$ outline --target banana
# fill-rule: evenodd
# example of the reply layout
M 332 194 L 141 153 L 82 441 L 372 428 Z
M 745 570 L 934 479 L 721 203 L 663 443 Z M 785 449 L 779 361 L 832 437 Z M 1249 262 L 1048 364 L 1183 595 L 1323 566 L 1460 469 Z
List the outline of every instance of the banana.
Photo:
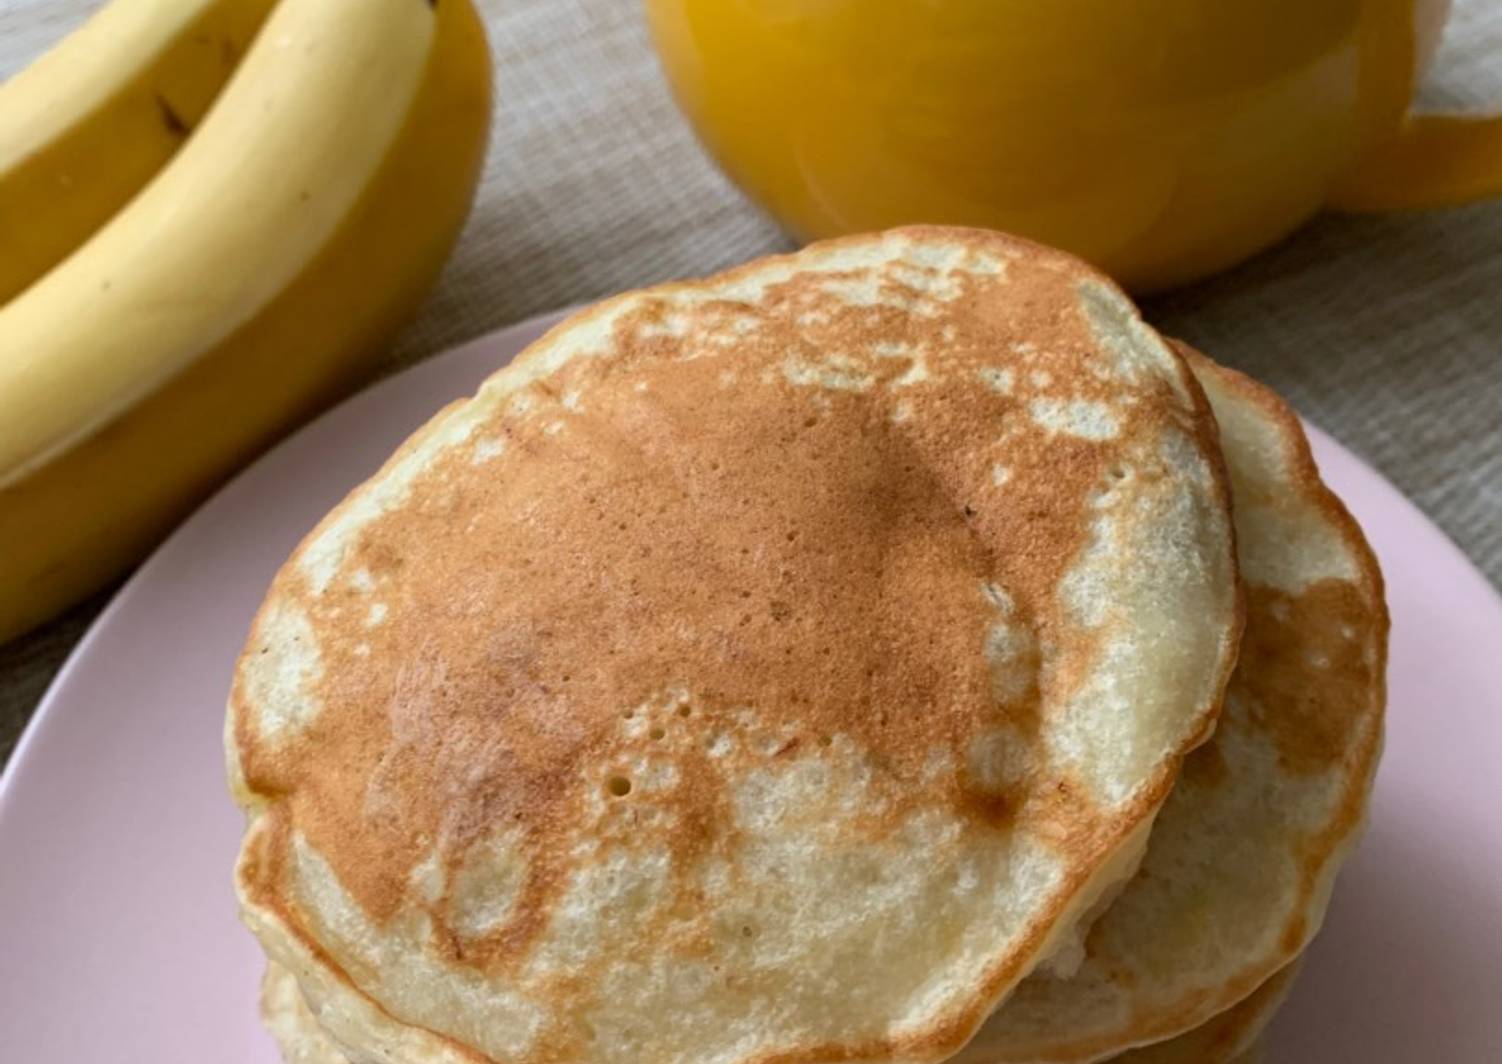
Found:
M 281 0 L 204 122 L 155 179 L 93 237 L 0 311 L 0 640 L 28 628 L 125 569 L 245 457 L 360 379 L 390 334 L 417 305 L 452 247 L 474 192 L 489 127 L 489 59 L 481 23 L 467 0 Z
M 57 46 L 0 86 L 0 303 L 7 301 L 67 256 L 125 204 L 163 167 L 210 108 L 275 0 L 115 0 Z

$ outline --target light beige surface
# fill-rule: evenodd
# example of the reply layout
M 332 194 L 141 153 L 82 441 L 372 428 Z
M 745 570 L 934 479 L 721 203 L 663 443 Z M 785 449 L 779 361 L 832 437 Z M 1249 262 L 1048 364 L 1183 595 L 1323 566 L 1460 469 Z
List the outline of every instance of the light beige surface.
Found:
M 1384 218 L 1324 218 L 1243 269 L 1147 307 L 1155 322 L 1276 387 L 1299 409 L 1371 461 L 1434 517 L 1495 581 L 1502 580 L 1502 430 L 1502 205 Z M 778 233 L 706 163 L 663 88 L 632 0 L 485 0 L 498 70 L 500 106 L 486 181 L 463 245 L 426 312 L 394 348 L 393 367 L 540 311 L 674 276 L 704 273 L 782 246 Z M 1490 0 L 1460 0 L 1425 99 L 1436 105 L 1476 107 L 1502 98 L 1502 5 Z M 5 754 L 51 676 L 103 601 L 102 597 L 34 635 L 0 650 L 0 757 Z M 93 7 L 91 0 L 0 0 L 0 76 L 14 70 Z
M 333 1036 L 375 1058 L 443 1060 L 454 1042 L 498 1061 L 716 1062 L 940 1059 L 950 1054 L 1107 887 L 1129 874 L 1184 752 L 1207 737 L 1234 655 L 1242 615 L 1215 423 L 1186 366 L 1101 276 L 1065 254 L 979 230 L 919 227 L 828 242 L 703 280 L 639 291 L 578 313 L 431 421 L 316 528 L 275 578 L 238 665 L 226 731 L 232 792 L 250 817 L 236 880 L 242 915 L 272 958 L 291 968 Z

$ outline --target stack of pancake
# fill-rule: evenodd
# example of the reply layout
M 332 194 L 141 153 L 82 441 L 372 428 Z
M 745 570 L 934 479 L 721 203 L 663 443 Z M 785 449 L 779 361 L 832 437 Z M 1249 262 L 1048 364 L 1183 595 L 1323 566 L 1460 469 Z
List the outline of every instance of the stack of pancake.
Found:
M 1381 741 L 1387 623 L 1378 568 L 1357 526 L 1319 478 L 1297 419 L 1272 392 L 1155 333 L 1111 282 L 1071 256 L 990 232 L 923 227 L 824 243 L 705 280 L 636 291 L 576 314 L 422 429 L 311 533 L 275 579 L 238 667 L 226 731 L 231 788 L 250 818 L 235 879 L 244 917 L 270 957 L 262 1010 L 288 1061 L 310 1064 L 958 1062 L 1214 1062 L 1246 1059 L 1288 987 L 1362 821 Z

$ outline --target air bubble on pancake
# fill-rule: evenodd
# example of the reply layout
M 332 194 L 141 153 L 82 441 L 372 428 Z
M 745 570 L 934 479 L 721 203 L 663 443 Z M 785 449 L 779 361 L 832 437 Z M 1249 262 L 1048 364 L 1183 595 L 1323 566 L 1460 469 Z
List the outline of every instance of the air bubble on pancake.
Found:
M 560 400 L 563 407 L 570 411 L 579 411 L 581 408 L 581 393 L 576 389 L 565 392 Z
M 857 361 L 846 355 L 831 353 L 819 362 L 812 362 L 796 356 L 788 356 L 782 363 L 783 375 L 792 385 L 806 387 L 810 386 L 836 390 L 862 392 L 870 390 L 876 379 L 863 369 Z
M 369 593 L 375 590 L 375 581 L 368 568 L 361 566 L 350 575 L 349 583 L 353 590 L 362 593 Z
M 256 727 L 263 738 L 274 743 L 294 736 L 307 727 L 322 709 L 322 702 L 314 690 L 324 671 L 319 643 L 307 615 L 297 604 L 284 600 L 273 600 L 274 604 L 261 616 L 256 631 L 259 649 L 244 672 L 246 704 L 255 707 Z
M 1012 341 L 1009 346 L 1010 351 L 1016 355 L 1025 357 L 1037 353 L 1038 349 L 1035 343 L 1031 341 Z
M 734 740 L 728 733 L 720 732 L 711 736 L 706 746 L 706 753 L 712 758 L 721 759 L 729 755 L 735 748 Z
M 638 394 L 647 392 L 649 386 L 647 381 L 643 380 L 639 380 L 633 386 L 633 390 Z
M 1113 507 L 1119 503 L 1121 498 L 1119 493 L 1132 477 L 1132 471 L 1124 464 L 1114 464 L 1107 470 L 1099 485 L 1092 489 L 1086 499 L 1087 507 L 1098 510 Z
M 636 787 L 643 793 L 657 793 L 671 789 L 677 785 L 680 779 L 678 767 L 673 761 L 660 757 L 651 758 L 640 757 L 632 759 L 630 774 Z
M 900 400 L 894 405 L 891 416 L 891 420 L 895 423 L 900 423 L 909 420 L 912 415 L 912 405 L 907 399 Z
M 1046 370 L 1035 369 L 1028 372 L 1028 377 L 1029 383 L 1035 388 L 1042 389 L 1052 385 L 1054 379 L 1052 373 Z
M 1029 411 L 1034 421 L 1050 433 L 1073 436 L 1094 441 L 1112 439 L 1119 435 L 1120 425 L 1115 413 L 1106 403 L 1079 399 L 1063 401 L 1050 398 L 1038 398 L 1029 403 Z
M 994 486 L 999 487 L 1003 486 L 1010 481 L 1012 475 L 1010 469 L 1001 463 L 994 463 L 991 468 L 991 481 Z
M 370 628 L 378 626 L 384 622 L 388 612 L 388 608 L 386 604 L 382 602 L 373 603 L 367 614 L 365 622 L 366 627 Z
M 1015 371 L 1009 367 L 982 367 L 976 371 L 981 381 L 999 394 L 1010 395 L 1015 387 Z
M 470 847 L 453 879 L 450 889 L 449 925 L 462 937 L 480 938 L 503 926 L 510 918 L 527 876 L 528 870 L 521 832 L 513 829 L 498 833 Z
M 504 452 L 506 444 L 504 439 L 499 437 L 486 437 L 477 441 L 473 448 L 471 456 L 472 464 L 478 465 L 488 461 L 498 456 Z

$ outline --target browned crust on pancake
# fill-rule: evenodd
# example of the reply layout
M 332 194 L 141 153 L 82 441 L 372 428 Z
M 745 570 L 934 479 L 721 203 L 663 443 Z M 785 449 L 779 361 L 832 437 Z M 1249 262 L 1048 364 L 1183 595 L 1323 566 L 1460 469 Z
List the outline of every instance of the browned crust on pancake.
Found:
M 1121 845 L 1136 827 L 1160 805 L 1176 778 L 1183 755 L 1211 734 L 1219 699 L 1200 714 L 1198 724 L 1176 757 L 1163 764 L 1157 773 L 1140 787 L 1122 814 L 1075 850 L 1081 858 L 1056 895 L 1053 909 L 1034 920 L 1022 946 L 992 970 L 973 998 L 974 1005 L 922 1030 L 901 1038 L 883 1038 L 859 1044 L 816 1045 L 755 1058 L 756 1064 L 798 1064 L 815 1061 L 856 1060 L 884 1057 L 919 1060 L 936 1059 L 956 1050 L 974 1031 L 1004 988 L 1014 983 L 1073 898 L 1107 855 Z M 259 907 L 275 913 L 284 926 L 359 994 L 358 983 L 336 965 L 285 899 L 281 872 L 269 868 L 264 876 L 241 878 L 243 893 Z M 1193 435 L 1198 451 L 1214 465 L 1214 489 L 1224 507 L 1229 508 L 1229 487 L 1208 402 L 1192 374 L 1180 363 L 1180 383 L 1196 408 L 1193 424 L 1178 426 Z M 992 233 L 917 226 L 905 231 L 913 236 L 996 244 L 1012 249 L 1021 247 L 1072 264 L 1058 252 Z M 1222 693 L 1235 663 L 1230 650 L 1239 638 L 1245 614 L 1244 600 L 1237 588 L 1235 615 L 1214 689 Z M 236 712 L 233 727 L 236 743 L 254 773 L 256 739 L 250 734 L 245 712 Z M 287 811 L 284 805 L 271 812 L 270 835 L 283 840 L 275 849 L 286 855 Z M 383 466 L 382 474 L 407 455 L 437 426 L 432 421 Z M 722 283 L 759 272 L 767 265 L 761 260 L 708 280 Z M 610 311 L 620 303 L 616 299 L 576 315 L 555 330 Z M 490 1059 L 434 1032 L 434 1036 L 478 1062 Z M 249 804 L 259 804 L 278 795 L 266 789 L 242 798 Z M 1068 816 L 1070 803 L 1063 800 L 1048 816 Z M 823 245 L 863 244 L 870 238 L 856 237 Z M 347 499 L 330 517 L 336 517 L 351 505 Z M 535 354 L 552 333 L 528 349 Z M 679 286 L 664 286 L 653 293 L 670 292 Z M 1039 543 L 1043 552 L 1058 548 Z
M 1260 1037 L 1289 994 L 1301 963 L 1295 960 L 1272 975 L 1249 996 L 1197 1027 L 1165 1043 L 1149 1044 L 1110 1058 L 1109 1064 L 1234 1064 Z
M 1300 964 L 1296 961 L 1274 975 L 1246 999 L 1197 1028 L 1168 1042 L 1143 1046 L 1111 1058 L 1109 1064 L 1235 1064 L 1265 1031 L 1290 990 Z M 262 980 L 261 1013 L 272 1027 L 285 1055 L 316 1055 L 316 1059 L 329 1061 L 346 1059 L 318 1025 L 295 983 L 286 983 L 292 976 L 271 964 Z

